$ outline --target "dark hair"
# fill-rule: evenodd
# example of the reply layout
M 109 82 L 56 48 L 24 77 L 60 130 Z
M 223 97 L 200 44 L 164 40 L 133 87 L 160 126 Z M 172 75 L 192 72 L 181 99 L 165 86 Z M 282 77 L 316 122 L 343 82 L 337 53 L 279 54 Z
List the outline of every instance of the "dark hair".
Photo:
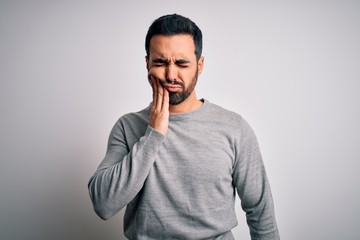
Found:
M 182 16 L 177 14 L 172 14 L 170 15 L 166 15 L 159 18 L 154 21 L 149 28 L 146 36 L 145 43 L 145 47 L 147 56 L 149 56 L 150 40 L 155 35 L 163 35 L 170 36 L 180 34 L 187 34 L 192 35 L 194 41 L 195 49 L 195 54 L 198 61 L 201 57 L 202 51 L 202 32 L 195 23 L 188 18 Z

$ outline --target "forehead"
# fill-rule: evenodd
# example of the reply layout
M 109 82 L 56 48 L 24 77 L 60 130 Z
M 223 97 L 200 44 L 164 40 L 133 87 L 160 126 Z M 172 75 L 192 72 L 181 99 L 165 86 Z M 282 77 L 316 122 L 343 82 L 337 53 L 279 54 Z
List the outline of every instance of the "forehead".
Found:
M 191 58 L 196 57 L 195 52 L 195 47 L 192 35 L 186 34 L 179 34 L 177 35 L 168 36 L 162 35 L 155 35 L 151 38 L 150 43 L 150 47 L 149 49 L 151 58 L 157 57 L 172 58 Z

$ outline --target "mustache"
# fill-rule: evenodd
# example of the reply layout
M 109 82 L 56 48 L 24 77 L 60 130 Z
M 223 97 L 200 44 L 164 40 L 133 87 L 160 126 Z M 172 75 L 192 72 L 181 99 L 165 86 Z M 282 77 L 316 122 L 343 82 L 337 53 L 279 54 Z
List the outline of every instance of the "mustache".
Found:
M 176 80 L 163 79 L 157 78 L 151 75 L 148 75 L 148 79 L 150 83 L 152 83 L 150 82 L 154 79 L 156 79 L 164 86 L 166 84 L 177 85 L 182 87 L 182 88 L 186 87 L 184 85 L 184 83 L 176 81 Z
M 181 82 L 179 82 L 175 80 L 170 80 L 166 79 L 166 80 L 159 79 L 160 83 L 164 86 L 166 84 L 177 85 L 183 87 L 184 87 L 184 84 Z

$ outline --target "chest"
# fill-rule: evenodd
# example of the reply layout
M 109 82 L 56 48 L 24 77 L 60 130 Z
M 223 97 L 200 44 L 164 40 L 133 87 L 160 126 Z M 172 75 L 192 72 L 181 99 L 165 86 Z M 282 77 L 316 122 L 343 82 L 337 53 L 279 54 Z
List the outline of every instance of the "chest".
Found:
M 219 128 L 217 129 L 212 129 L 182 125 L 170 125 L 167 136 L 160 149 L 154 166 L 164 174 L 169 176 L 170 178 L 175 177 L 189 180 L 188 184 L 192 184 L 192 181 L 214 183 L 225 180 L 231 181 L 231 177 L 234 160 L 234 150 L 232 144 L 232 138 Z

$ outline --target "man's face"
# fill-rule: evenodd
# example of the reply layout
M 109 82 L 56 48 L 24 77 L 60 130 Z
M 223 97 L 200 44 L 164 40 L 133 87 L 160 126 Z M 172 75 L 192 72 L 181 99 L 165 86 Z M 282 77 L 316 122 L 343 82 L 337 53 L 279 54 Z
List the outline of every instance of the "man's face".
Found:
M 169 92 L 169 104 L 174 105 L 181 103 L 190 95 L 191 95 L 196 85 L 197 79 L 201 72 L 203 67 L 203 56 L 197 62 L 195 52 L 195 46 L 191 35 L 183 34 L 178 35 L 168 36 L 160 35 L 156 35 L 151 38 L 149 51 L 149 55 L 146 59 L 148 72 L 148 75 L 159 79 L 161 83 Z

